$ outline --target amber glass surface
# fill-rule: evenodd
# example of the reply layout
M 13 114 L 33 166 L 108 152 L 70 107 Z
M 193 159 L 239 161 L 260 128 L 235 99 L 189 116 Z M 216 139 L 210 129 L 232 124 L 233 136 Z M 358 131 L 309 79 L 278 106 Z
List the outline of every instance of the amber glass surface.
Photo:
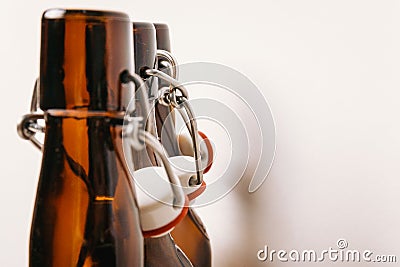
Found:
M 140 22 L 133 22 L 133 29 L 134 51 L 135 56 L 134 60 L 135 66 L 135 74 L 141 75 L 143 70 L 147 68 L 157 68 L 156 53 L 156 42 L 155 29 L 152 23 Z M 152 97 L 157 80 L 153 78 L 149 78 L 145 81 L 149 88 L 148 92 L 151 110 L 151 114 L 143 114 L 139 103 L 136 103 L 136 109 L 135 114 L 138 116 L 147 117 L 147 123 L 151 124 L 150 130 L 154 136 L 156 134 L 153 105 L 154 101 L 154 97 Z M 138 169 L 155 165 L 157 164 L 154 154 L 150 149 L 146 149 L 148 150 L 136 151 L 133 158 L 135 169 Z
M 158 49 L 166 50 L 167 51 L 171 51 L 171 46 L 169 29 L 168 25 L 164 23 L 154 23 L 155 28 L 156 28 L 157 48 Z
M 111 110 L 118 111 L 125 108 L 126 103 L 121 102 L 121 88 L 119 76 L 123 70 L 134 71 L 132 26 L 128 16 L 122 13 L 78 10 L 64 10 L 55 9 L 44 12 L 42 19 L 41 54 L 40 71 L 40 106 L 43 110 L 59 108 L 75 109 L 79 108 L 97 110 Z
M 175 242 L 184 252 L 195 267 L 204 267 L 211 266 L 211 250 L 210 241 L 205 228 L 200 218 L 196 213 L 194 209 L 189 208 L 188 214 L 174 229 L 171 234 Z M 158 132 L 163 134 L 162 142 L 171 156 L 181 155 L 180 154 L 174 125 L 173 116 L 168 116 L 171 109 L 159 104 L 156 107 L 156 120 Z M 161 49 L 169 51 L 171 50 L 170 45 L 169 30 L 167 24 L 155 24 L 156 29 L 157 45 L 158 49 Z
M 156 41 L 156 36 L 154 24 L 146 22 L 133 22 L 133 36 L 134 40 L 135 62 L 135 69 L 136 73 L 140 74 L 140 70 L 144 68 L 154 68 L 157 66 L 156 57 L 156 48 L 157 50 Z
M 169 234 L 160 237 L 152 238 L 145 238 L 145 251 L 149 253 L 146 258 L 146 266 L 159 267 L 159 266 L 166 267 L 174 266 L 179 267 L 191 267 L 193 266 L 184 253 L 182 253 L 181 249 L 175 245 L 174 241 Z
M 87 266 L 121 267 L 130 266 L 143 266 L 143 242 L 134 190 L 123 156 L 121 135 L 123 114 L 127 104 L 133 95 L 131 87 L 121 87 L 119 75 L 123 70 L 134 71 L 132 26 L 128 16 L 122 13 L 78 10 L 53 9 L 45 12 L 42 18 L 42 31 L 40 77 L 40 106 L 46 113 L 46 129 L 42 163 L 37 192 L 31 231 L 29 261 L 30 266 L 40 267 Z
M 144 261 L 146 267 L 157 267 L 161 266 L 166 267 L 188 267 L 192 266 L 190 262 L 185 255 L 181 253 L 180 249 L 176 247 L 175 243 L 169 234 L 168 234 L 154 238 L 144 238 Z M 156 34 L 154 25 L 152 23 L 140 22 L 134 22 L 133 26 L 135 54 L 135 67 L 136 73 L 140 75 L 142 70 L 145 68 L 157 68 L 156 53 Z M 155 165 L 157 165 L 154 155 L 151 149 L 149 149 L 136 152 L 133 158 L 135 169 L 138 169 Z M 157 96 L 158 84 L 157 79 L 151 78 L 146 81 L 150 88 L 149 93 L 150 105 L 152 108 L 148 120 L 151 126 L 152 133 L 156 136 L 156 132 L 154 116 L 154 97 Z M 142 115 L 139 106 L 137 110 L 139 116 Z
M 180 153 L 177 141 L 176 140 L 176 136 L 174 122 L 174 112 L 171 107 L 168 107 L 158 103 L 155 103 L 155 114 L 156 124 L 158 135 L 162 138 L 162 142 L 165 149 L 170 156 L 181 154 Z M 166 51 L 171 52 L 170 38 L 169 33 L 169 28 L 167 24 L 159 23 L 155 23 L 157 43 L 157 49 L 165 50 Z M 166 87 L 170 86 L 165 82 L 159 79 L 159 88 Z M 162 71 L 163 69 L 161 62 L 159 62 L 159 67 Z
M 37 193 L 31 233 L 30 250 L 30 266 L 55 266 L 59 267 L 66 266 L 142 266 L 143 257 L 142 252 L 143 243 L 139 223 L 139 216 L 131 182 L 125 165 L 122 150 L 121 129 L 121 120 L 114 121 L 105 117 L 81 118 L 73 117 L 63 117 L 61 113 L 54 116 L 48 114 L 46 120 L 46 134 L 41 171 Z
M 189 208 L 188 213 L 184 220 L 177 225 L 172 232 L 172 236 L 176 243 L 184 252 L 195 267 L 204 267 L 211 266 L 211 249 L 209 237 L 207 233 L 204 225 L 200 218 L 196 212 L 194 208 Z

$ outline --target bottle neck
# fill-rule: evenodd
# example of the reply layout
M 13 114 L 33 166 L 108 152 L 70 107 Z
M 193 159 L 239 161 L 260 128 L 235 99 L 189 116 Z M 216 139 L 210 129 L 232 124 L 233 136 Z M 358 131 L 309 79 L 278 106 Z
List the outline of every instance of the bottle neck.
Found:
M 46 115 L 46 133 L 41 172 L 39 180 L 32 226 L 30 242 L 30 258 L 31 266 L 85 266 L 89 265 L 104 266 L 141 266 L 142 258 L 142 236 L 139 219 L 139 213 L 135 197 L 133 185 L 123 157 L 121 132 L 122 128 L 122 120 L 106 116 L 61 116 L 48 111 Z
M 86 186 L 90 198 L 95 200 L 104 199 L 112 199 L 114 196 L 118 179 L 130 179 L 123 155 L 122 144 L 122 119 L 95 116 L 93 117 L 81 118 L 64 116 L 62 117 L 47 114 L 46 119 L 46 138 L 44 146 L 44 160 L 43 165 L 55 164 L 60 167 L 58 169 L 65 176 L 72 176 L 80 179 Z

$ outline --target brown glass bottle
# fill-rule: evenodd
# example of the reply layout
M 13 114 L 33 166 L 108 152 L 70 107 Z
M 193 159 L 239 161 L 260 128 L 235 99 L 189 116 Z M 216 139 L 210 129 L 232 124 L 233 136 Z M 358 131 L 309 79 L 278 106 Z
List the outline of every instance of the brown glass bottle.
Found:
M 144 240 L 144 261 L 146 267 L 156 267 L 160 266 L 169 267 L 176 267 L 180 266 L 185 267 L 189 267 L 193 265 L 190 262 L 175 244 L 169 233 L 156 237 L 146 237 Z M 156 49 L 156 34 L 154 25 L 152 23 L 140 22 L 133 22 L 133 30 L 135 53 L 135 72 L 140 75 L 143 70 L 147 68 L 157 68 Z M 157 165 L 153 152 L 149 149 L 146 150 L 138 151 L 133 158 L 135 169 L 140 169 L 146 167 Z M 150 106 L 153 107 L 155 99 L 158 93 L 158 79 L 149 77 L 146 82 L 149 86 L 149 96 Z M 150 116 L 148 118 L 148 122 L 151 126 L 152 133 L 156 135 L 154 115 L 155 117 L 154 110 L 152 107 Z M 142 116 L 139 109 L 137 109 L 138 113 L 137 115 Z
M 176 243 L 188 257 L 195 267 L 204 267 L 211 266 L 211 251 L 210 240 L 203 223 L 193 208 L 189 208 L 187 216 L 175 227 L 171 234 Z M 167 138 L 162 138 L 163 145 L 171 156 L 175 156 L 180 155 L 180 153 L 174 125 L 173 116 L 168 116 L 171 111 L 169 107 L 164 106 L 160 104 L 156 104 L 156 123 L 159 135 L 162 131 L 162 136 Z M 169 30 L 167 24 L 159 24 L 155 24 L 157 39 L 157 48 L 162 50 L 171 51 L 170 43 Z M 159 86 L 165 86 L 162 82 Z
M 133 72 L 133 53 L 132 26 L 128 16 L 122 13 L 76 10 L 53 9 L 45 12 L 42 18 L 41 62 L 40 73 L 40 108 L 45 111 L 46 129 L 41 171 L 38 186 L 31 230 L 29 264 L 35 267 L 92 266 L 117 267 L 134 266 L 143 266 L 143 242 L 134 190 L 123 156 L 121 135 L 124 110 L 132 95 L 132 91 L 120 86 L 120 73 L 125 70 Z

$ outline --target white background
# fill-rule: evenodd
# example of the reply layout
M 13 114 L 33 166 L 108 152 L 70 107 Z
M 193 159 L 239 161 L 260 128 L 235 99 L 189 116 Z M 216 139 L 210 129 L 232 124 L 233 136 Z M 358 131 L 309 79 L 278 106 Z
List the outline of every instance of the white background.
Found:
M 312 0 L 252 1 L 156 1 L 72 1 L 13 1 L 2 2 L 0 21 L 1 124 L 1 183 L 0 266 L 26 266 L 30 223 L 41 155 L 33 146 L 17 137 L 16 124 L 19 117 L 28 111 L 33 83 L 39 72 L 40 19 L 43 10 L 52 7 L 83 7 L 124 11 L 135 20 L 160 21 L 168 23 L 171 30 L 173 51 L 180 62 L 209 61 L 228 65 L 247 75 L 262 91 L 268 100 L 275 117 L 277 136 L 276 159 L 268 179 L 255 194 L 247 194 L 248 180 L 242 181 L 232 193 L 213 205 L 199 210 L 213 240 L 214 266 L 310 266 L 306 264 L 257 262 L 255 253 L 266 245 L 273 249 L 310 249 L 321 250 L 336 246 L 337 239 L 346 238 L 351 249 L 371 249 L 377 254 L 395 254 L 400 261 L 400 103 L 400 1 L 345 0 L 327 1 Z M 367 266 L 396 266 L 396 264 L 370 264 Z M 335 265 L 325 262 L 317 266 Z

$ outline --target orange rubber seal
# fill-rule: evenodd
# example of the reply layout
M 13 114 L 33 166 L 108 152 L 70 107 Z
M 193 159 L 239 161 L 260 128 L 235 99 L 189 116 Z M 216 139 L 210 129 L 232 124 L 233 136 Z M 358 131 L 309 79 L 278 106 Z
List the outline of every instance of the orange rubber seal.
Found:
M 211 144 L 210 140 L 203 132 L 199 131 L 198 130 L 198 134 L 201 136 L 205 143 L 207 148 L 208 154 L 208 159 L 207 166 L 204 170 L 203 172 L 204 174 L 208 172 L 210 169 L 213 163 L 213 157 L 214 153 L 213 148 Z
M 186 215 L 188 211 L 189 205 L 189 199 L 186 195 L 185 200 L 185 202 L 184 207 L 183 207 L 181 212 L 174 220 L 167 224 L 159 228 L 153 230 L 143 231 L 142 232 L 144 238 L 159 236 L 172 230 L 177 224 L 181 222 Z

